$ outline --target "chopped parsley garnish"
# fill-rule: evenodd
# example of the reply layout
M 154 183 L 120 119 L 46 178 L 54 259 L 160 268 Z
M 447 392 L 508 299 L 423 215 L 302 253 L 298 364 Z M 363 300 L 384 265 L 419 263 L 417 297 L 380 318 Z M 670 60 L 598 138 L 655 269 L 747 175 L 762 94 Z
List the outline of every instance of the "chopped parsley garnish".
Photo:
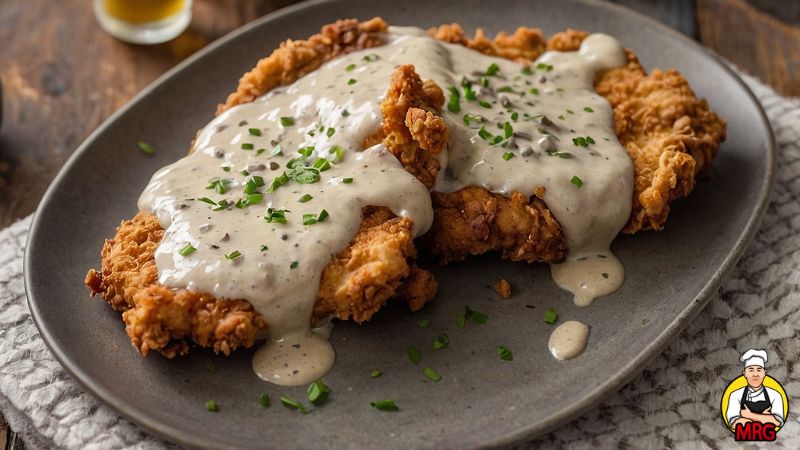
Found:
M 143 141 L 138 141 L 137 143 L 137 147 L 138 147 L 140 151 L 148 155 L 154 155 L 156 151 L 154 147 L 153 147 L 149 144 Z
M 221 167 L 224 172 L 230 172 L 231 168 L 230 166 L 225 166 Z
M 241 145 L 241 149 L 246 150 L 253 150 L 254 148 L 254 144 L 250 143 L 242 143 Z
M 372 53 L 374 54 L 369 54 L 364 56 L 362 59 L 363 61 L 367 62 L 371 62 L 376 61 L 381 58 L 379 56 L 379 55 Z
M 479 137 L 480 137 L 488 142 L 492 145 L 496 145 L 503 141 L 503 136 L 496 136 L 489 132 L 485 127 L 481 127 L 478 133 Z
M 439 375 L 437 371 L 430 367 L 427 367 L 422 370 L 428 379 L 437 382 L 441 380 L 441 376 Z
M 356 68 L 356 64 L 350 64 L 345 67 L 345 70 L 349 72 L 350 71 L 354 70 Z
M 438 335 L 436 339 L 433 343 L 433 348 L 437 350 L 446 347 L 449 343 L 449 338 L 447 334 L 443 332 Z
M 586 106 L 588 107 L 584 107 L 583 110 L 586 112 L 588 112 L 591 113 L 595 111 L 590 107 Z
M 502 158 L 506 161 L 508 161 L 509 160 L 515 156 L 514 153 L 507 151 L 503 154 Z
M 341 115 L 343 117 L 348 117 L 350 114 L 348 110 L 347 109 L 343 109 L 345 110 L 342 110 Z
M 260 148 L 256 150 L 256 155 L 260 155 L 266 152 L 266 149 L 264 148 Z
M 510 116 L 511 120 L 516 122 L 517 121 L 519 117 L 519 113 L 515 111 L 513 111 Z
M 534 95 L 539 95 L 539 91 L 538 88 L 533 87 L 529 89 L 529 92 Z
M 292 117 L 287 117 L 283 116 L 285 117 L 280 117 L 280 122 L 283 127 L 287 127 L 292 126 L 295 124 L 295 119 Z
M 237 250 L 230 253 L 231 254 L 226 254 L 224 255 L 226 259 L 230 260 L 234 260 L 240 257 L 241 257 L 241 253 Z
M 308 400 L 312 403 L 317 403 L 325 400 L 331 391 L 330 387 L 325 384 L 323 380 L 317 380 L 308 386 L 307 392 L 308 396 Z
M 330 127 L 328 129 L 327 127 L 326 134 L 328 138 L 332 137 L 335 133 L 336 130 L 334 128 Z
M 290 181 L 285 171 L 282 174 L 273 179 L 268 188 L 267 187 L 267 192 L 273 192 L 281 186 L 286 184 Z
M 250 135 L 255 136 L 259 136 L 259 138 L 262 134 L 260 129 L 256 128 L 249 128 L 248 130 Z
M 330 169 L 331 165 L 329 161 L 325 158 L 320 157 L 314 162 L 313 167 L 321 172 Z
M 302 219 L 303 224 L 306 225 L 312 225 L 317 223 L 318 221 L 316 215 L 317 214 L 303 214 Z
M 512 92 L 512 87 L 510 86 L 502 86 L 497 89 L 497 92 L 501 93 L 506 92 Z
M 507 347 L 503 346 L 497 346 L 496 349 L 497 354 L 500 359 L 506 361 L 512 361 L 513 359 L 513 355 L 511 351 Z
M 480 83 L 482 87 L 488 87 L 489 85 L 489 79 L 486 77 L 481 77 L 479 80 Z
M 456 322 L 458 327 L 462 329 L 464 328 L 465 324 L 465 315 L 463 314 L 457 314 L 456 317 Z
M 297 152 L 302 155 L 302 156 L 306 158 L 310 157 L 313 153 L 314 149 L 314 146 L 308 146 L 300 148 Z
M 264 408 L 268 408 L 270 405 L 270 396 L 266 393 L 262 393 L 260 397 L 259 398 L 259 404 Z
M 609 274 L 604 272 L 605 273 L 601 273 L 602 277 L 606 279 L 610 278 L 609 277 Z
M 484 313 L 478 311 L 472 310 L 469 306 L 465 306 L 465 319 L 466 319 L 477 324 L 484 324 L 488 321 L 488 316 Z
M 577 176 L 573 176 L 570 181 L 570 182 L 578 188 L 581 188 L 583 184 L 583 181 Z
M 478 123 L 485 121 L 484 117 L 483 117 L 479 115 L 469 114 L 465 114 L 463 118 L 463 123 L 464 121 L 465 125 L 469 126 L 471 121 L 480 122 Z
M 428 327 L 430 323 L 429 319 L 419 319 L 417 322 L 418 326 L 421 328 L 426 328 Z
M 290 269 L 294 269 L 298 267 L 298 261 L 292 261 L 290 264 Z
M 213 400 L 210 400 L 205 403 L 206 410 L 209 412 L 218 412 L 219 410 L 217 403 Z
M 263 252 L 268 250 L 268 246 L 264 244 L 260 245 L 260 251 L 262 251 Z
M 375 378 L 379 377 L 382 373 L 380 370 L 376 369 L 372 371 L 370 376 L 372 377 L 370 378 Z
M 342 179 L 342 183 L 347 184 L 349 184 L 353 182 L 353 178 L 347 177 Z
M 205 189 L 214 189 L 217 193 L 221 194 L 225 194 L 228 190 L 228 186 L 231 182 L 231 179 L 211 179 Z
M 418 364 L 421 359 L 421 354 L 420 350 L 413 346 L 410 346 L 407 351 L 408 357 L 410 361 L 414 364 Z
M 305 203 L 313 199 L 313 198 L 314 197 L 309 194 L 305 194 L 297 200 L 299 201 L 297 202 L 304 203 Z
M 553 308 L 549 308 L 545 311 L 544 316 L 544 321 L 549 324 L 553 324 L 556 322 L 557 316 L 556 312 Z
M 299 166 L 295 166 L 288 174 L 288 178 L 298 183 L 303 184 L 309 184 L 317 182 L 320 180 L 319 170 L 315 168 L 307 167 L 301 165 Z
M 491 103 L 482 100 L 478 102 L 480 106 L 488 109 L 492 108 L 492 107 Z
M 574 111 L 570 110 L 571 109 L 566 109 L 566 112 L 569 114 L 574 114 Z
M 282 149 L 280 145 L 279 144 L 274 146 L 269 156 L 270 157 L 282 155 Z
M 241 208 L 251 206 L 261 203 L 263 199 L 263 194 L 259 193 L 252 194 L 248 194 L 244 200 L 240 200 L 241 206 L 238 201 L 235 206 Z
M 280 397 L 281 402 L 284 406 L 288 408 L 295 409 L 301 413 L 305 414 L 309 411 L 299 402 L 284 396 Z
M 221 211 L 227 209 L 231 204 L 231 203 L 224 199 L 216 203 L 217 207 L 213 208 L 212 207 L 212 211 Z
M 383 411 L 398 411 L 399 409 L 396 404 L 394 400 L 390 400 L 378 400 L 369 404 L 374 408 Z
M 448 111 L 456 113 L 460 111 L 460 96 L 458 90 L 455 86 L 450 86 L 448 89 L 451 95 L 448 104 Z
M 352 85 L 356 83 L 357 81 L 357 80 L 352 78 L 347 81 L 348 86 L 349 85 Z
M 209 198 L 207 197 L 200 197 L 202 198 L 198 198 L 198 200 L 211 205 L 216 205 L 217 203 Z
M 528 66 L 526 66 L 521 69 L 521 73 L 525 75 L 530 75 L 533 73 L 532 69 Z
M 260 187 L 264 186 L 264 179 L 260 176 L 255 175 L 248 177 L 245 183 L 243 190 L 244 194 L 254 194 Z
M 499 72 L 500 68 L 497 64 L 493 63 L 488 66 L 488 67 L 485 73 L 488 76 L 495 76 Z
M 543 63 L 539 63 L 538 65 L 537 63 L 536 69 L 543 70 L 549 72 L 553 70 L 553 66 L 548 64 Z
M 334 162 L 341 162 L 343 159 L 344 150 L 341 146 L 337 145 L 333 145 L 328 151 L 328 155 L 331 156 L 331 155 L 335 156 Z
M 186 257 L 190 255 L 196 251 L 197 249 L 190 244 L 187 244 L 182 248 L 178 252 L 181 256 Z
M 504 136 L 506 139 L 510 138 L 513 134 L 513 129 L 512 125 L 508 122 L 503 123 Z
M 289 211 L 282 209 L 278 209 L 268 208 L 267 213 L 265 216 L 265 220 L 269 223 L 279 223 L 286 224 L 287 220 L 284 214 Z
M 584 137 L 577 137 L 572 139 L 574 145 L 577 146 L 583 147 L 587 147 L 592 144 L 596 144 L 592 137 L 588 136 Z

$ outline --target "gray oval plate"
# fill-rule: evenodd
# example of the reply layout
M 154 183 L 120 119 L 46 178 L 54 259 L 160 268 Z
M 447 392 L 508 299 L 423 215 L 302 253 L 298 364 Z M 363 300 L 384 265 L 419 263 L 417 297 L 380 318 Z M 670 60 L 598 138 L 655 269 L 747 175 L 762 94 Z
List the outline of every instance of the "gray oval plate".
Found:
M 367 0 L 306 3 L 274 13 L 221 39 L 166 74 L 108 120 L 81 145 L 46 192 L 32 226 L 25 261 L 25 277 L 30 309 L 44 339 L 68 372 L 90 392 L 141 426 L 174 442 L 197 446 L 357 448 L 476 447 L 505 445 L 532 438 L 574 417 L 632 378 L 703 308 L 727 271 L 735 264 L 756 230 L 767 202 L 773 177 L 773 143 L 768 123 L 752 95 L 732 72 L 695 43 L 661 25 L 613 5 L 576 2 L 504 2 L 502 7 L 484 0 L 470 0 L 445 9 L 430 1 L 395 2 L 393 6 Z M 103 238 L 111 236 L 121 220 L 135 214 L 137 196 L 157 168 L 182 156 L 196 130 L 209 122 L 216 105 L 234 88 L 237 78 L 287 37 L 301 38 L 316 32 L 321 25 L 342 17 L 368 18 L 380 14 L 392 23 L 428 26 L 457 20 L 469 30 L 482 25 L 490 32 L 526 25 L 540 26 L 548 34 L 570 27 L 608 32 L 636 51 L 646 67 L 675 67 L 685 74 L 698 94 L 728 121 L 729 135 L 708 179 L 699 183 L 691 197 L 675 204 L 666 231 L 618 238 L 614 249 L 628 268 L 627 281 L 618 292 L 582 309 L 573 306 L 569 295 L 552 284 L 546 265 L 513 264 L 489 256 L 435 270 L 442 288 L 436 301 L 416 316 L 397 306 L 388 306 L 369 324 L 338 323 L 332 334 L 338 361 L 326 379 L 334 391 L 328 404 L 307 416 L 283 408 L 276 399 L 282 394 L 304 399 L 304 388 L 284 389 L 260 381 L 249 368 L 251 351 L 239 351 L 228 359 L 200 350 L 171 362 L 155 354 L 143 359 L 131 347 L 119 315 L 97 299 L 90 299 L 82 282 L 86 269 L 97 266 Z M 546 342 L 552 327 L 542 321 L 546 308 L 556 307 L 560 320 L 576 319 L 592 325 L 589 345 L 585 354 L 566 363 L 549 356 Z M 457 329 L 454 318 L 466 305 L 489 314 L 488 324 Z M 515 289 L 512 299 L 500 301 L 490 286 L 501 276 L 510 280 Z M 371 409 L 371 400 L 394 398 L 402 410 L 392 414 Z M 421 364 L 414 367 L 405 356 L 409 344 L 424 350 Z M 449 348 L 433 352 L 431 343 L 442 330 L 450 335 Z M 151 158 L 135 149 L 136 140 L 152 142 L 159 151 Z M 497 344 L 513 349 L 514 362 L 503 362 L 494 354 Z M 426 379 L 420 368 L 431 365 L 444 377 L 437 384 Z M 274 406 L 263 410 L 257 401 L 263 391 L 271 394 Z M 221 412 L 207 413 L 203 403 L 215 398 Z M 430 328 L 417 327 L 417 318 L 431 319 Z M 384 373 L 377 379 L 369 377 L 375 367 Z

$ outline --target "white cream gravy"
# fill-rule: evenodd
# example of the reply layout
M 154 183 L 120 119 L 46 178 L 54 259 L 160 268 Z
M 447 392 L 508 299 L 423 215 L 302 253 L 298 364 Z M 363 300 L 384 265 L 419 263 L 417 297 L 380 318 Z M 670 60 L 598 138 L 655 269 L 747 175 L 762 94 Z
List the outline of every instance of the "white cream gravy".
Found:
M 557 327 L 551 334 L 548 345 L 550 352 L 556 359 L 563 360 L 571 359 L 582 353 L 586 346 L 589 332 L 589 327 L 578 321 L 567 321 Z
M 621 265 L 609 251 L 609 244 L 630 216 L 633 168 L 628 156 L 615 137 L 610 106 L 592 90 L 595 72 L 623 64 L 625 56 L 619 43 L 607 35 L 590 35 L 577 53 L 547 52 L 526 72 L 520 64 L 428 38 L 421 29 L 391 27 L 386 45 L 338 57 L 291 85 L 276 89 L 251 103 L 239 105 L 218 116 L 199 133 L 193 153 L 157 172 L 139 199 L 139 209 L 155 213 L 166 232 L 155 254 L 161 285 L 193 289 L 224 298 L 248 299 L 269 324 L 269 340 L 255 355 L 253 367 L 262 378 L 281 385 L 302 385 L 323 376 L 334 362 L 334 352 L 324 335 L 309 328 L 322 270 L 336 253 L 344 249 L 359 229 L 361 208 L 367 205 L 387 206 L 396 214 L 413 218 L 416 236 L 428 230 L 433 216 L 428 193 L 381 144 L 359 153 L 364 138 L 378 131 L 382 117 L 379 106 L 396 65 L 412 63 L 423 79 L 433 79 L 451 98 L 450 85 L 459 90 L 459 111 L 445 111 L 451 138 L 435 189 L 447 193 L 474 184 L 505 195 L 515 191 L 531 196 L 538 186 L 546 187 L 545 201 L 562 226 L 570 250 L 567 262 L 552 266 L 553 278 L 582 304 L 617 288 L 624 278 Z M 269 187 L 306 148 L 306 165 L 330 160 L 330 169 L 319 172 L 319 181 L 305 184 L 292 180 L 269 193 Z M 264 184 L 249 192 L 262 195 L 259 202 L 246 206 L 244 189 L 262 176 Z M 471 80 L 476 100 L 466 100 L 462 84 L 464 78 Z M 324 209 L 328 215 L 325 221 L 304 225 L 304 214 L 318 219 Z M 482 74 L 494 63 L 497 72 L 481 87 Z M 573 138 L 589 136 L 594 142 L 585 147 L 573 145 Z M 269 214 L 268 208 L 285 211 L 286 223 L 279 223 L 280 214 Z M 344 150 L 340 161 L 336 155 L 336 145 Z M 197 250 L 183 256 L 189 246 Z M 510 139 L 504 132 L 511 126 Z

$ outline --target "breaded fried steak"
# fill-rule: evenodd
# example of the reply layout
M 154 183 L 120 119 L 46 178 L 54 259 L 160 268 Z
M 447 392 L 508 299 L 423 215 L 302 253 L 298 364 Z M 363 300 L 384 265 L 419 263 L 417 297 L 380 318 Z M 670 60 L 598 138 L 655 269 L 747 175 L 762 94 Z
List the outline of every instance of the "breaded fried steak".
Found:
M 333 318 L 366 322 L 391 297 L 401 298 L 417 311 L 436 294 L 437 284 L 431 273 L 416 267 L 414 238 L 428 230 L 420 242 L 444 263 L 495 250 L 511 260 L 556 262 L 590 253 L 601 263 L 614 260 L 607 247 L 617 233 L 663 228 L 672 202 L 691 193 L 697 175 L 707 170 L 725 137 L 725 124 L 674 70 L 645 72 L 634 54 L 609 37 L 568 29 L 546 40 L 538 29 L 524 28 L 488 39 L 480 29 L 472 39 L 455 23 L 427 31 L 390 28 L 380 17 L 366 21 L 340 20 L 306 40 L 285 42 L 240 79 L 238 87 L 217 110 L 218 118 L 199 133 L 189 156 L 156 174 L 140 200 L 141 213 L 123 223 L 103 247 L 101 271 L 89 270 L 85 283 L 122 314 L 132 343 L 143 355 L 154 349 L 169 357 L 188 352 L 190 342 L 225 354 L 267 335 L 299 339 L 313 347 L 310 328 Z M 607 269 L 588 276 L 609 282 L 595 296 L 612 291 L 622 282 L 620 274 Z M 574 211 L 588 206 L 603 210 L 591 221 L 576 216 Z M 287 285 L 312 302 L 287 302 Z M 288 350 L 271 344 L 263 353 L 274 359 Z M 184 180 L 200 170 L 203 188 Z M 295 383 L 271 371 L 265 378 L 281 383 Z M 249 242 L 241 234 L 257 228 L 258 242 Z M 311 240 L 322 251 L 308 260 Z M 554 271 L 557 283 L 568 288 L 571 282 Z

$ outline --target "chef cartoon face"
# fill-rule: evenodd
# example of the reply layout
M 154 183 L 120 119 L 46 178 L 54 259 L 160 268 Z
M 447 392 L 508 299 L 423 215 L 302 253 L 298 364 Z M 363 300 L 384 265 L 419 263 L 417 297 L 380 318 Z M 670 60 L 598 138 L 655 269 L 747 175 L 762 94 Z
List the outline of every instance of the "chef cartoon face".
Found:
M 747 381 L 749 387 L 757 389 L 763 384 L 764 378 L 766 374 L 766 370 L 762 367 L 757 365 L 753 365 L 745 368 L 743 374 Z

